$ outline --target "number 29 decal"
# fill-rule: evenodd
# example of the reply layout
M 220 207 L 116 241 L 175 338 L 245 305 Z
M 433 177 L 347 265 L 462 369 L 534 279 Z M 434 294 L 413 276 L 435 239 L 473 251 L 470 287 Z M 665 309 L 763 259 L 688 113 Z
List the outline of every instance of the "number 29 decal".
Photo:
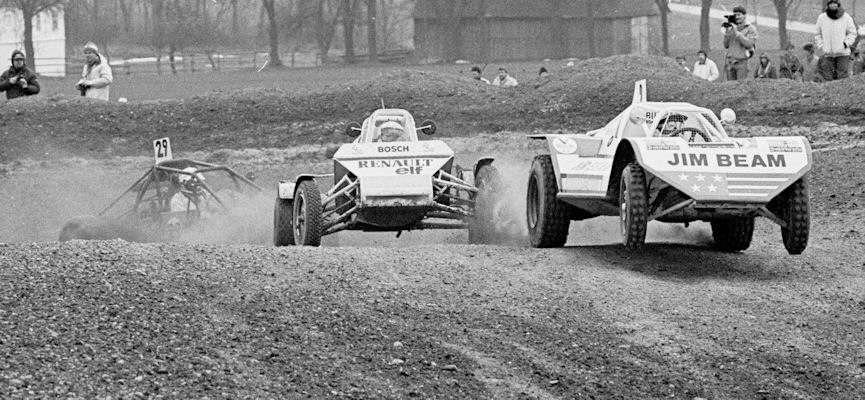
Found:
M 170 141 L 168 137 L 153 140 L 154 155 L 155 159 L 155 163 L 159 163 L 173 158 L 170 145 Z

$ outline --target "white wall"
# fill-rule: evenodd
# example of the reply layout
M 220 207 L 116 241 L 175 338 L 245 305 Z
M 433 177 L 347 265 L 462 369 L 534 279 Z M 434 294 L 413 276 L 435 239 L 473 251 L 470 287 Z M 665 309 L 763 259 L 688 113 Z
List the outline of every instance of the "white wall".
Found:
M 33 31 L 34 51 L 37 57 L 31 62 L 32 56 L 28 54 L 28 65 L 32 66 L 35 60 L 37 73 L 46 76 L 66 76 L 65 35 L 64 14 L 62 8 L 54 11 L 46 11 L 35 16 L 33 22 Z M 9 62 L 12 51 L 17 50 L 24 51 L 24 22 L 20 10 L 9 8 L 0 8 L 0 59 Z M 0 63 L 1 69 L 9 68 Z

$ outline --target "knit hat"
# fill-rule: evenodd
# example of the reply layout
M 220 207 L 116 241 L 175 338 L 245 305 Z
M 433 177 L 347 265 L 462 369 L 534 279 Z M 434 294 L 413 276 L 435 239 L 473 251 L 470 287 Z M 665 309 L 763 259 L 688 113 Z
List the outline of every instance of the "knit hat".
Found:
M 747 14 L 746 9 L 742 6 L 741 5 L 734 7 L 733 10 L 734 13 L 738 13 Z
M 98 48 L 95 43 L 91 42 L 88 42 L 84 45 L 83 50 L 84 52 L 91 51 L 98 54 Z
M 15 56 L 20 56 L 20 58 L 26 58 L 23 52 L 19 50 L 14 50 L 11 55 L 10 59 L 14 60 L 17 57 Z
M 838 0 L 828 0 L 826 3 L 827 6 L 832 3 L 835 3 L 839 5 L 840 7 L 840 1 Z
M 471 72 L 475 72 L 480 73 L 482 72 L 480 67 L 476 66 L 474 66 L 471 68 Z

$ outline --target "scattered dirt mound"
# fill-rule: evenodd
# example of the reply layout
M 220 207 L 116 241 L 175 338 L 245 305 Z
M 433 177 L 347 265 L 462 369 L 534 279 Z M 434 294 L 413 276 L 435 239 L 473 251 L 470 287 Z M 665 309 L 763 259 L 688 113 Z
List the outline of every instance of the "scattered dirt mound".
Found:
M 784 80 L 708 83 L 680 72 L 676 64 L 666 58 L 651 56 L 617 56 L 581 62 L 550 77 L 524 81 L 518 88 L 504 89 L 481 84 L 462 76 L 442 73 L 402 70 L 351 85 L 332 86 L 313 94 L 296 94 L 278 90 L 247 90 L 205 95 L 179 100 L 133 103 L 98 103 L 77 97 L 59 96 L 22 99 L 0 105 L 0 132 L 4 145 L 0 152 L 0 164 L 23 158 L 45 159 L 70 155 L 93 157 L 147 154 L 150 139 L 170 135 L 178 148 L 209 150 L 228 148 L 262 148 L 333 142 L 346 122 L 360 119 L 382 105 L 409 109 L 419 118 L 435 118 L 444 136 L 459 136 L 507 130 L 536 130 L 579 129 L 604 123 L 630 103 L 633 81 L 648 78 L 649 97 L 658 101 L 685 101 L 715 109 L 731 107 L 737 111 L 743 124 L 777 126 L 812 125 L 822 120 L 840 124 L 861 124 L 865 119 L 865 111 L 855 92 L 865 82 L 865 75 L 822 85 Z

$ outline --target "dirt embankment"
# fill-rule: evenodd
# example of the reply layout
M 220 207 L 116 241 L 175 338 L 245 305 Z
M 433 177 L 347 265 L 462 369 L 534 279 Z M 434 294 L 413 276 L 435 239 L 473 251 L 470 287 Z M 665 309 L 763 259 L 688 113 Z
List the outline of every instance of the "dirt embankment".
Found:
M 23 158 L 48 159 L 71 155 L 92 158 L 146 153 L 151 139 L 170 135 L 178 147 L 204 150 L 283 147 L 338 141 L 344 123 L 361 119 L 384 102 L 389 106 L 409 109 L 420 119 L 431 118 L 437 121 L 443 136 L 466 136 L 484 132 L 550 130 L 582 130 L 605 123 L 631 101 L 633 81 L 647 78 L 650 99 L 660 101 L 686 101 L 716 110 L 729 106 L 738 112 L 740 121 L 747 126 L 813 126 L 819 122 L 859 126 L 865 123 L 865 113 L 858 90 L 865 80 L 864 75 L 822 85 L 784 80 L 769 80 L 714 83 L 704 82 L 685 74 L 669 59 L 649 56 L 618 56 L 580 62 L 547 78 L 525 80 L 521 86 L 511 89 L 495 88 L 457 75 L 409 70 L 398 71 L 352 84 L 329 87 L 321 92 L 297 94 L 265 89 L 206 94 L 183 100 L 124 103 L 102 103 L 69 96 L 35 97 L 2 104 L 0 164 Z

